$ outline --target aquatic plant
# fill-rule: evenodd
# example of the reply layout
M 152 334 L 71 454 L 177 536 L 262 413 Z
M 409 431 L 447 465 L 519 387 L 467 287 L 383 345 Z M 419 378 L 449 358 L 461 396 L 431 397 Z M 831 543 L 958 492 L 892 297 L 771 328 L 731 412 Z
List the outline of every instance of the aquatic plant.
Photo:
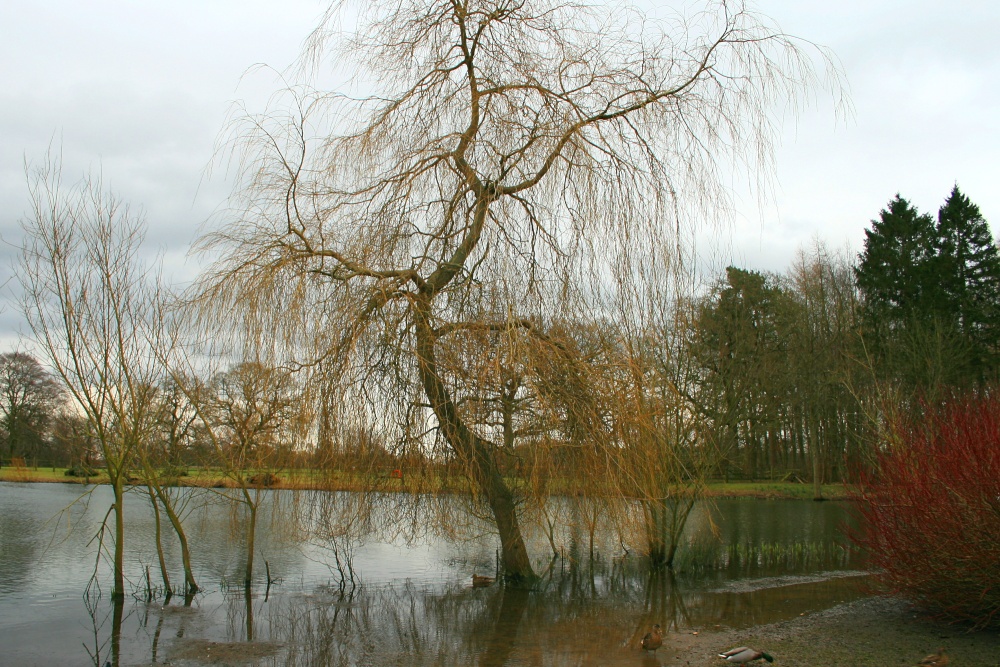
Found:
M 817 570 L 849 569 L 855 561 L 855 549 L 850 545 L 822 542 L 794 542 L 790 543 L 774 542 L 734 542 L 724 545 L 691 545 L 678 560 L 677 570 L 690 573 L 705 573 L 715 571 L 724 571 L 734 577 L 754 576 L 775 573 L 803 572 Z

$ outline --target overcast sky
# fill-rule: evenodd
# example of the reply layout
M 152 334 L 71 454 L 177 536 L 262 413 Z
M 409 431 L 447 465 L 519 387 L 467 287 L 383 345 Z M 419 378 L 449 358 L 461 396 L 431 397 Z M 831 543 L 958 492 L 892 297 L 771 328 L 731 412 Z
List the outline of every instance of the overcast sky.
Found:
M 149 240 L 165 253 L 168 270 L 186 276 L 185 255 L 200 226 L 226 201 L 225 178 L 204 174 L 233 100 L 246 100 L 256 109 L 279 84 L 272 72 L 249 69 L 262 62 L 280 71 L 292 63 L 325 5 L 318 0 L 173 0 L 164 3 L 151 0 L 51 0 L 0 4 L 2 83 L 0 90 L 0 229 L 4 242 L 0 273 L 6 280 L 19 240 L 19 222 L 28 207 L 23 162 L 42 159 L 51 142 L 61 148 L 68 177 L 99 168 L 110 188 L 145 211 L 150 227 Z M 982 1 L 846 0 L 833 4 L 783 0 L 758 0 L 756 7 L 790 33 L 831 48 L 843 63 L 854 109 L 851 117 L 837 121 L 830 104 L 822 100 L 786 130 L 777 165 L 776 197 L 761 211 L 754 202 L 743 202 L 733 226 L 722 231 L 732 262 L 750 269 L 784 271 L 799 248 L 818 238 L 833 247 L 861 250 L 864 229 L 897 191 L 921 209 L 934 214 L 956 181 L 996 229 L 1000 229 L 1000 130 L 1000 50 L 994 33 L 1000 24 L 1000 3 Z M 9 303 L 0 315 L 0 348 L 20 325 L 16 306 Z

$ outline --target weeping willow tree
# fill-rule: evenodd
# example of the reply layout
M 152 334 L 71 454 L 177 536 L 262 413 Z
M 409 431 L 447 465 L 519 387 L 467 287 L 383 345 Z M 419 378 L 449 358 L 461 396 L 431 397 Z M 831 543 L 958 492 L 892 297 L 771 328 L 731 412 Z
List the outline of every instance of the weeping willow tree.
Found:
M 492 366 L 499 373 L 517 369 L 510 355 L 542 349 L 555 360 L 573 354 L 572 348 L 551 343 L 549 332 L 600 306 L 592 286 L 610 279 L 603 250 L 610 241 L 641 249 L 686 232 L 691 221 L 717 218 L 717 207 L 728 202 L 723 176 L 735 167 L 755 180 L 766 179 L 773 151 L 777 102 L 786 105 L 818 78 L 812 51 L 736 2 L 711 2 L 702 10 L 660 21 L 618 4 L 541 0 L 407 0 L 391 3 L 335 2 L 308 41 L 297 80 L 265 112 L 237 114 L 227 146 L 242 178 L 227 221 L 205 237 L 199 247 L 216 260 L 196 287 L 203 323 L 210 328 L 237 318 L 293 361 L 309 370 L 359 416 L 414 414 L 407 405 L 418 404 L 437 437 L 467 471 L 471 486 L 489 510 L 499 535 L 504 573 L 512 581 L 534 578 L 511 484 L 499 463 L 504 431 L 475 421 L 459 384 L 465 374 L 451 372 L 444 354 L 475 338 L 483 356 L 502 345 L 506 362 Z M 320 85 L 331 60 L 371 95 L 355 96 Z M 532 392 L 524 385 L 514 397 Z
M 703 491 L 706 474 L 718 453 L 705 435 L 707 424 L 691 397 L 697 392 L 699 373 L 693 356 L 687 353 L 693 307 L 700 285 L 692 256 L 676 245 L 670 256 L 664 257 L 655 249 L 645 250 L 646 264 L 629 260 L 629 248 L 619 248 L 615 269 L 619 272 L 614 295 L 607 300 L 615 306 L 614 326 L 609 328 L 607 346 L 609 363 L 602 384 L 607 401 L 614 447 L 606 477 L 623 500 L 619 522 L 626 534 L 635 533 L 653 568 L 672 567 L 689 514 Z M 662 280 L 662 273 L 669 274 L 670 280 Z

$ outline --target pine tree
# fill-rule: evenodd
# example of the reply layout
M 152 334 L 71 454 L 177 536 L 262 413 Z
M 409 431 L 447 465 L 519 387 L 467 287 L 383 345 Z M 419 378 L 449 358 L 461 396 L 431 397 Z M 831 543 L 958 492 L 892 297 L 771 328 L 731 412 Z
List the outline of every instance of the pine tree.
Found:
M 859 264 L 855 271 L 856 282 L 862 296 L 866 321 L 878 330 L 886 326 L 891 329 L 899 328 L 909 319 L 929 314 L 937 297 L 931 277 L 934 252 L 935 230 L 932 218 L 926 214 L 921 214 L 906 200 L 897 194 L 866 232 L 865 248 L 859 258 Z
M 936 306 L 937 311 L 955 326 L 970 352 L 970 360 L 977 375 L 987 374 L 995 363 L 997 342 L 1000 337 L 1000 256 L 987 223 L 977 206 L 955 186 L 944 205 L 940 208 L 936 227 L 934 281 L 940 288 L 939 302 Z
M 866 233 L 865 247 L 855 271 L 856 284 L 861 295 L 860 323 L 865 347 L 877 377 L 899 383 L 899 389 L 933 401 L 967 375 L 968 355 L 948 317 L 942 311 L 943 297 L 937 270 L 941 268 L 936 259 L 936 232 L 933 217 L 918 212 L 910 203 L 897 194 Z
M 939 212 L 937 223 L 897 195 L 866 232 L 865 249 L 855 270 L 855 279 L 862 298 L 862 327 L 866 345 L 881 376 L 896 378 L 929 399 L 949 388 L 976 384 L 995 376 L 1000 365 L 997 342 L 1000 338 L 1000 254 L 980 210 L 955 186 Z

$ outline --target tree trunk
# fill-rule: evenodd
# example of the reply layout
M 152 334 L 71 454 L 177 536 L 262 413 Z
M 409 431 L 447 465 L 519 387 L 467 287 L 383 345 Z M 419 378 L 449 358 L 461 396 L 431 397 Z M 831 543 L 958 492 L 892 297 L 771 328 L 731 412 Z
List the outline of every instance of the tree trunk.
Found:
M 471 468 L 472 481 L 485 498 L 493 514 L 501 542 L 501 556 L 504 578 L 515 584 L 526 584 L 538 579 L 531 565 L 519 524 L 516 505 L 512 494 L 497 465 L 491 444 L 478 436 L 465 425 L 448 391 L 438 373 L 434 349 L 435 335 L 430 324 L 430 301 L 422 300 L 415 309 L 418 366 L 424 390 L 446 440 L 452 448 Z
M 171 524 L 180 543 L 181 549 L 182 561 L 185 577 L 185 594 L 196 593 L 199 589 L 193 575 L 189 546 L 185 531 L 179 517 L 174 509 L 173 504 L 163 491 L 161 487 L 156 487 L 156 491 Z
M 115 529 L 113 563 L 113 572 L 114 582 L 111 595 L 112 599 L 124 599 L 125 595 L 124 576 L 124 522 L 123 509 L 124 489 L 123 472 L 119 470 L 111 480 L 114 498 Z
M 816 421 L 816 415 L 811 415 L 809 431 L 810 433 L 810 441 L 809 446 L 812 457 L 813 499 L 819 501 L 824 499 L 822 493 L 823 472 L 819 430 Z
M 647 527 L 647 536 L 651 569 L 672 568 L 682 533 L 694 505 L 694 497 L 685 499 L 656 499 L 646 501 Z
M 255 544 L 255 532 L 257 516 L 257 507 L 255 503 L 248 500 L 247 504 L 249 512 L 248 532 L 247 541 L 247 554 L 244 583 L 245 590 L 250 590 L 252 583 L 254 554 Z
M 651 568 L 656 569 L 666 566 L 667 550 L 664 525 L 664 509 L 661 503 L 653 500 L 645 502 L 647 539 L 650 563 Z
M 171 595 L 172 590 L 166 565 L 162 541 L 162 533 L 160 509 L 156 494 L 152 485 L 147 485 L 147 489 L 154 513 L 155 541 L 158 559 L 165 595 Z

